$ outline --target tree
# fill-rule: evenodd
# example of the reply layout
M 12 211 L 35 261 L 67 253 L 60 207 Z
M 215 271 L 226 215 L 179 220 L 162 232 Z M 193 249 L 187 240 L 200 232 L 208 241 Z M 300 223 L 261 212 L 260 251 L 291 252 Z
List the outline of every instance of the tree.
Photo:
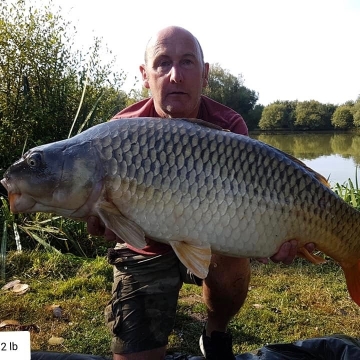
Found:
M 334 113 L 337 108 L 337 106 L 333 104 L 329 103 L 323 105 L 325 112 L 323 117 L 324 125 L 324 129 L 333 129 L 332 121 L 332 117 Z
M 353 127 L 353 116 L 351 106 L 346 105 L 342 105 L 337 108 L 333 114 L 331 121 L 332 125 L 336 128 L 341 129 L 348 129 Z
M 105 65 L 100 62 L 102 49 L 101 41 L 95 38 L 93 45 L 87 54 L 77 51 L 72 51 L 73 41 L 67 30 L 71 28 L 70 23 L 64 20 L 59 9 L 53 13 L 54 6 L 50 0 L 48 5 L 37 8 L 30 6 L 30 0 L 18 0 L 12 4 L 3 4 L 0 13 L 0 157 L 0 166 L 7 166 L 20 155 L 25 143 L 26 147 L 57 140 L 67 137 L 76 114 L 77 118 L 73 134 L 86 123 L 85 127 L 106 120 L 125 103 L 124 94 L 119 91 L 124 79 L 123 73 L 112 72 L 114 60 Z
M 354 124 L 356 127 L 360 127 L 360 95 L 359 95 L 352 109 L 353 116 L 353 120 Z
M 321 129 L 325 128 L 326 124 L 327 109 L 325 105 L 319 102 L 314 100 L 309 100 L 311 101 L 298 102 L 295 109 L 295 122 L 294 124 L 297 128 L 314 130 L 317 129 Z
M 126 106 L 129 106 L 137 102 L 150 97 L 151 96 L 150 91 L 149 89 L 142 86 L 142 88 L 140 89 L 131 89 L 128 95 L 128 97 L 126 102 Z
M 218 63 L 210 65 L 208 86 L 204 90 L 205 95 L 231 108 L 239 113 L 247 120 L 247 116 L 252 109 L 253 111 L 258 99 L 258 94 L 254 91 L 247 88 L 243 85 L 243 79 L 241 75 L 235 76 L 231 74 L 228 70 L 224 70 Z
M 246 123 L 249 130 L 252 130 L 258 127 L 264 108 L 265 107 L 261 104 L 256 104 L 254 108 L 255 109 L 250 110 L 246 116 Z
M 259 123 L 259 126 L 261 130 L 270 129 L 281 128 L 286 122 L 286 106 L 283 104 L 278 103 L 274 103 L 265 107 L 262 113 L 262 116 Z
M 294 126 L 294 113 L 296 105 L 296 101 L 278 101 L 269 105 L 264 109 L 259 125 L 260 129 L 268 129 L 281 128 L 285 129 L 292 130 Z
M 360 127 L 360 110 L 359 110 L 355 112 L 353 116 L 353 122 L 355 127 Z

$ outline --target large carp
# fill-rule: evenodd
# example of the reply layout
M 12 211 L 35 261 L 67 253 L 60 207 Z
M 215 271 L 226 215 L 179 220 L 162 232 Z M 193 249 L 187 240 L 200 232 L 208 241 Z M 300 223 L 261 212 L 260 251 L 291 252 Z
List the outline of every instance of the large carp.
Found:
M 268 145 L 245 136 L 221 130 L 199 120 L 144 118 L 133 118 L 108 122 L 95 126 L 72 138 L 31 149 L 7 170 L 2 181 L 8 192 L 11 212 L 51 212 L 73 219 L 86 220 L 91 214 L 100 217 L 104 224 L 133 247 L 142 248 L 146 245 L 145 237 L 170 244 L 181 261 L 195 274 L 201 278 L 206 277 L 212 253 L 241 257 L 267 257 L 273 255 L 286 240 L 298 239 L 300 246 L 313 241 L 317 248 L 338 262 L 344 270 L 350 295 L 360 306 L 360 214 L 330 190 L 325 179 L 296 159 Z M 319 262 L 318 258 L 302 249 L 310 261 Z

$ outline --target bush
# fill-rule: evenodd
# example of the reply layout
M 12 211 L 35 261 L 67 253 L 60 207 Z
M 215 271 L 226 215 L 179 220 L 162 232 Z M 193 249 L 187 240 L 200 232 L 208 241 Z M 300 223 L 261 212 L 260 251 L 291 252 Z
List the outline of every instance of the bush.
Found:
M 114 59 L 108 64 L 102 64 L 99 60 L 103 51 L 101 41 L 95 38 L 93 45 L 86 54 L 72 50 L 74 34 L 70 34 L 71 24 L 62 17 L 60 10 L 52 11 L 55 7 L 51 0 L 48 5 L 37 8 L 30 6 L 30 0 L 18 0 L 12 4 L 3 3 L 0 12 L 0 155 L 0 167 L 7 167 L 20 156 L 24 148 L 31 147 L 43 143 L 59 140 L 67 137 L 77 113 L 77 124 L 73 130 L 73 134 L 80 129 L 81 124 L 86 123 L 85 127 L 107 120 L 125 105 L 126 96 L 120 89 L 124 79 L 123 72 L 119 73 L 113 71 Z M 87 90 L 82 100 L 83 89 Z

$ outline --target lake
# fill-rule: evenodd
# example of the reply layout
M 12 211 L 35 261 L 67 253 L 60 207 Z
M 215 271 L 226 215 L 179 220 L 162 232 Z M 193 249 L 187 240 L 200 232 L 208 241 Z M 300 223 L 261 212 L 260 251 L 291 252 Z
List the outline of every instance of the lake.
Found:
M 250 134 L 251 137 L 260 140 L 294 156 L 302 161 L 308 166 L 329 179 L 330 184 L 333 186 L 337 183 L 342 184 L 347 183 L 350 178 L 355 184 L 356 174 L 360 180 L 359 174 L 360 158 L 360 135 L 352 133 L 307 133 L 303 133 L 259 134 Z

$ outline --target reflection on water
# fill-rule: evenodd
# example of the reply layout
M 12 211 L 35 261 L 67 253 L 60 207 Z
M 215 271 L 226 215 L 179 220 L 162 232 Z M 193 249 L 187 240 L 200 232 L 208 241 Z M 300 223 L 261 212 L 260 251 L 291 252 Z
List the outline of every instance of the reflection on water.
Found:
M 271 145 L 300 159 L 308 166 L 312 168 L 330 180 L 330 182 L 333 186 L 337 182 L 341 184 L 347 182 L 349 178 L 354 182 L 356 176 L 357 168 L 360 164 L 360 135 L 349 133 L 340 134 L 334 133 L 295 133 L 287 134 L 284 133 L 280 134 L 250 134 L 250 136 Z

